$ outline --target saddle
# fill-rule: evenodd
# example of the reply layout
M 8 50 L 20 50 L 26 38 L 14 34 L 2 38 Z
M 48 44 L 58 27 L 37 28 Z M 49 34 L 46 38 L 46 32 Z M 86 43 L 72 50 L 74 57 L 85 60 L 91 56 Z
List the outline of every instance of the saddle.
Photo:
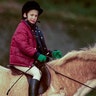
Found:
M 47 67 L 45 65 L 39 68 L 41 70 L 42 74 L 42 76 L 40 82 L 40 86 L 38 92 L 38 94 L 44 94 L 42 93 L 47 92 L 45 91 L 49 88 L 51 80 L 51 75 Z M 24 74 L 28 77 L 27 78 L 29 82 L 30 80 L 32 77 L 32 76 L 22 72 L 14 67 L 15 66 L 9 66 L 9 67 L 11 70 L 13 75 L 19 75 Z M 38 67 L 38 66 L 37 65 L 37 67 Z

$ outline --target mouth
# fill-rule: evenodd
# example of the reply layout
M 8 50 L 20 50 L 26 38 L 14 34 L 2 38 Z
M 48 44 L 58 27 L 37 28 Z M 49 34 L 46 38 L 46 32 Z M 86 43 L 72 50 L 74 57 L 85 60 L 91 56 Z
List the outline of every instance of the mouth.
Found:
M 32 23 L 35 23 L 35 21 L 33 20 L 29 21 Z

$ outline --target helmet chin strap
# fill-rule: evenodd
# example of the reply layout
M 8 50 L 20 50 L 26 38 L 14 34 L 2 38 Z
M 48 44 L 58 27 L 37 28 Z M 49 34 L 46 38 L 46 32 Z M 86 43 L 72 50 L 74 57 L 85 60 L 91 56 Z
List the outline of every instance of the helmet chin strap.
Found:
M 40 23 L 40 20 L 37 20 L 37 23 Z

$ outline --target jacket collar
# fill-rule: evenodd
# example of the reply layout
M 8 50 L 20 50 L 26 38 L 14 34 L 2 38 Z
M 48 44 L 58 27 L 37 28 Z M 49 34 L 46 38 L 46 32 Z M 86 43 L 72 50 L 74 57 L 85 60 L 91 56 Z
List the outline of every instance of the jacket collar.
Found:
M 21 22 L 23 22 L 26 26 L 27 24 L 27 28 L 28 26 L 31 30 L 35 30 L 36 26 L 36 24 L 31 24 L 29 21 L 25 20 L 21 20 Z

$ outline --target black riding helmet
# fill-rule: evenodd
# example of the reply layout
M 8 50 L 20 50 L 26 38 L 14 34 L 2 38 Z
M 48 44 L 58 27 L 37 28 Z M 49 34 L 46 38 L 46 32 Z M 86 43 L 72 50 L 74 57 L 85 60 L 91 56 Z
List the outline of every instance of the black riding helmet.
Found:
M 28 1 L 23 5 L 22 10 L 22 19 L 25 19 L 23 15 L 24 15 L 25 12 L 26 14 L 31 10 L 33 9 L 38 10 L 39 14 L 40 15 L 43 11 L 43 9 L 41 9 L 39 4 L 35 1 Z

